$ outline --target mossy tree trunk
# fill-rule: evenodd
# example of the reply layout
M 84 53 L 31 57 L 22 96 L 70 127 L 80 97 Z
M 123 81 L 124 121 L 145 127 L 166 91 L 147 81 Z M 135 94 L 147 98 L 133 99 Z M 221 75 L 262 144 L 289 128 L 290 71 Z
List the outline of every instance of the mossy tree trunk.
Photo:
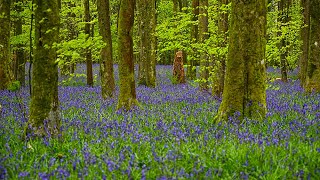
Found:
M 320 6 L 320 0 L 312 0 L 314 1 L 310 1 L 310 17 L 311 15 L 310 24 L 310 54 L 309 58 L 308 67 L 307 84 L 306 89 L 308 92 L 312 92 L 312 91 L 316 92 L 320 92 L 320 10 L 319 12 Z
M 195 80 L 196 78 L 196 70 L 195 61 L 198 55 L 197 51 L 196 53 L 196 48 L 194 48 L 192 53 L 188 61 L 187 62 L 188 67 L 187 70 L 187 78 L 191 80 Z M 198 20 L 199 10 L 199 0 L 192 0 L 192 18 L 191 20 L 195 22 Z M 191 42 L 194 43 L 194 44 L 198 42 L 198 25 L 196 24 L 192 24 L 191 29 Z
M 199 42 L 203 44 L 205 44 L 205 42 L 208 38 L 208 10 L 207 12 L 208 4 L 208 0 L 199 0 Z M 206 51 L 202 51 L 201 53 L 200 51 L 200 81 L 199 85 L 201 90 L 208 90 L 209 88 L 209 84 L 208 80 L 209 76 L 209 62 L 208 55 Z
M 87 85 L 92 87 L 93 85 L 93 75 L 92 64 L 93 64 L 92 60 L 92 56 L 91 49 L 89 48 L 87 48 L 85 54 L 86 59 L 87 75 Z M 91 19 L 90 14 L 90 5 L 89 0 L 84 0 L 84 9 L 85 23 L 86 21 L 85 28 L 85 34 L 89 37 L 87 37 L 89 40 L 91 32 L 90 29 L 90 23 Z
M 35 48 L 33 65 L 32 76 L 32 92 L 30 108 L 30 117 L 27 126 L 26 136 L 27 134 L 32 133 L 37 136 L 45 136 L 52 135 L 57 136 L 60 132 L 60 118 L 58 94 L 58 69 L 56 61 L 56 51 L 53 47 L 53 44 L 59 40 L 59 22 L 60 24 L 59 13 L 58 0 L 44 1 L 46 0 L 34 0 L 37 7 L 35 11 Z
M 305 26 L 301 29 L 302 45 L 302 53 L 299 64 L 299 74 L 301 88 L 306 86 L 306 82 L 308 65 L 309 52 L 309 48 L 310 26 L 310 0 L 301 0 L 301 5 L 303 9 L 303 16 L 304 24 Z
M 156 13 L 155 0 L 137 0 L 137 7 L 139 12 L 138 15 L 139 23 L 138 21 L 139 29 L 140 44 L 139 47 L 140 54 L 139 65 L 139 79 L 138 84 L 143 85 L 150 87 L 155 87 L 156 83 L 156 49 L 155 42 L 156 40 L 154 35 L 156 26 Z
M 134 18 L 134 14 L 135 0 L 121 0 L 118 23 L 118 37 L 119 67 L 120 89 L 120 93 L 118 99 L 117 109 L 127 109 L 127 110 L 132 108 L 132 106 L 137 105 L 134 72 L 133 47 L 133 41 L 132 37 L 133 29 Z
M 217 56 L 217 60 L 215 64 L 215 71 L 213 79 L 213 84 L 212 93 L 214 96 L 221 97 L 223 92 L 226 64 L 226 54 L 221 53 Z M 219 4 L 220 9 L 219 9 L 218 30 L 219 35 L 222 39 L 219 43 L 220 48 L 218 48 L 222 51 L 226 48 L 227 44 L 228 34 L 227 36 L 228 28 L 228 17 L 229 13 L 224 10 L 225 9 L 224 7 L 228 5 L 229 1 L 230 0 L 219 0 L 218 4 Z
M 10 65 L 10 4 L 10 0 L 0 0 L 0 90 L 8 88 L 9 85 L 12 79 L 12 71 Z
M 22 86 L 25 86 L 25 60 L 24 55 L 23 44 L 18 44 L 17 49 L 15 52 L 15 60 L 14 64 L 15 64 L 14 70 L 15 80 L 19 81 Z M 15 23 L 14 22 L 15 28 L 15 36 L 18 36 L 22 34 L 23 33 L 22 28 L 22 2 L 23 4 L 22 0 L 16 0 L 15 3 L 15 7 L 14 7 L 17 13 L 17 15 Z
M 217 121 L 226 120 L 235 113 L 240 113 L 240 118 L 247 117 L 260 119 L 266 116 L 266 78 L 265 61 L 266 39 L 266 9 L 267 1 L 265 0 L 258 1 L 254 0 L 232 0 L 230 29 L 229 48 L 226 66 L 225 86 L 224 86 L 222 102 L 219 108 L 217 116 Z
M 102 48 L 101 52 L 100 69 L 101 78 L 102 96 L 105 99 L 112 97 L 114 94 L 115 88 L 115 84 L 113 66 L 112 44 L 111 32 L 110 23 L 110 15 L 109 0 L 98 0 L 97 2 L 98 16 L 99 24 L 99 28 L 100 36 L 101 34 L 103 40 L 106 44 L 106 46 Z

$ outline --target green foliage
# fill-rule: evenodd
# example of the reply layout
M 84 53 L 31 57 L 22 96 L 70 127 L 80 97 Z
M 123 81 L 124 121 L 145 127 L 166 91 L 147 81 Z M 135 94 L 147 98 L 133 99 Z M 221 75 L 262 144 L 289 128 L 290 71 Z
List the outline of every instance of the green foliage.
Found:
M 19 90 L 21 86 L 20 81 L 14 81 L 9 84 L 7 89 L 14 92 Z
M 187 52 L 191 52 L 190 28 L 190 24 L 191 25 L 198 22 L 195 22 L 191 21 L 191 17 L 190 9 L 188 9 L 189 11 L 188 13 L 180 12 L 178 12 L 176 16 L 173 16 L 166 19 L 161 20 L 161 25 L 160 23 L 157 27 L 157 32 L 156 34 L 158 38 L 158 50 L 160 54 L 165 52 L 167 51 L 171 51 L 177 49 L 182 50 Z M 170 7 L 170 3 L 166 3 L 168 7 L 166 7 L 172 9 L 172 7 Z
M 87 75 L 85 74 L 72 73 L 74 74 L 70 74 L 66 79 L 62 80 L 59 84 L 61 86 L 68 86 L 75 87 L 86 86 L 86 81 L 85 81 L 87 77 Z M 98 78 L 97 74 L 94 74 L 93 79 L 94 84 L 97 84 L 97 78 Z
M 11 5 L 11 20 L 12 22 L 16 22 L 19 18 L 23 22 L 22 29 L 23 33 L 20 35 L 18 35 L 12 34 L 10 39 L 11 49 L 12 50 L 14 51 L 20 48 L 28 52 L 30 49 L 29 45 L 30 41 L 30 31 L 31 13 L 32 15 L 31 6 L 32 6 L 31 1 L 22 1 L 24 2 L 15 3 L 14 2 L 12 7 Z M 16 7 L 20 7 L 22 11 L 20 13 L 15 10 Z M 33 30 L 35 21 L 33 19 Z M 32 33 L 32 37 L 34 37 L 34 30 Z
M 218 1 L 212 0 L 208 2 L 210 3 L 209 8 L 207 6 L 209 23 L 208 28 L 209 38 L 203 43 L 193 42 L 191 38 L 191 25 L 198 25 L 199 21 L 192 21 L 192 8 L 184 8 L 182 12 L 178 12 L 175 16 L 172 10 L 173 5 L 172 1 L 160 1 L 158 11 L 161 12 L 158 17 L 158 24 L 157 28 L 156 33 L 158 40 L 158 57 L 166 56 L 166 52 L 171 52 L 176 49 L 183 50 L 187 55 L 187 61 L 194 61 L 199 62 L 200 58 L 199 53 L 204 52 L 208 54 L 210 67 L 206 67 L 212 75 L 222 66 L 219 66 L 220 62 L 214 60 L 218 57 L 227 55 L 228 50 L 228 46 L 220 47 L 220 45 L 224 40 L 223 34 L 218 34 L 218 29 L 217 22 L 219 17 L 218 13 L 224 13 L 230 11 L 230 4 L 219 7 Z M 201 79 L 197 79 L 196 82 L 204 82 L 207 80 Z M 210 76 L 209 81 L 212 82 L 212 78 Z
M 84 62 L 85 58 L 82 54 L 84 53 L 87 48 L 91 49 L 92 55 L 95 60 L 99 59 L 100 52 L 101 48 L 103 48 L 105 44 L 104 43 L 101 36 L 96 36 L 92 38 L 88 38 L 86 34 L 82 33 L 80 33 L 77 39 L 67 40 L 62 40 L 60 43 L 56 44 L 57 51 L 58 55 L 57 61 L 60 67 L 64 65 L 71 65 L 69 64 Z
M 274 9 L 268 12 L 267 17 L 268 24 L 267 31 L 267 35 L 268 39 L 266 49 L 266 55 L 268 66 L 280 67 L 280 54 L 287 52 L 287 56 L 286 60 L 289 68 L 293 69 L 297 67 L 297 63 L 301 54 L 301 44 L 302 44 L 300 36 L 300 31 L 303 24 L 301 9 L 300 2 L 293 1 L 291 6 L 290 6 L 289 10 L 285 9 L 283 10 L 288 13 L 289 22 L 284 24 L 279 21 L 282 12 L 281 12 L 273 7 Z M 282 40 L 286 40 L 285 41 L 287 45 L 279 49 L 279 45 Z M 273 6 L 270 3 L 269 6 Z

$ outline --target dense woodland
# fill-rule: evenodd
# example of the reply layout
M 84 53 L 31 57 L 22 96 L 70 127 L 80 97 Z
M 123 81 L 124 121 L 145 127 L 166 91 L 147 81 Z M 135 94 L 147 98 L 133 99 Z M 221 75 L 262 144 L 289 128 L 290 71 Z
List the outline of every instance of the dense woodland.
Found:
M 0 155 L 0 179 L 58 179 L 75 178 L 94 179 L 211 179 L 215 178 L 236 179 L 318 179 L 320 175 L 320 131 L 320 0 L 122 0 L 0 0 Z

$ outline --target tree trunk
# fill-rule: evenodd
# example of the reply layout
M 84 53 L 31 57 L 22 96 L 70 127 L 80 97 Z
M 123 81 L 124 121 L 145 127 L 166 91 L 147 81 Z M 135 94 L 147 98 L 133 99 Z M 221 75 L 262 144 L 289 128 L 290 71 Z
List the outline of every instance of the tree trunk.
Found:
M 0 0 L 0 14 L 1 12 L 0 19 L 0 90 L 7 89 L 12 79 L 12 73 L 10 63 L 10 0 Z
M 56 0 L 47 1 L 39 0 L 34 0 L 37 7 L 35 11 L 35 49 L 32 76 L 32 92 L 30 108 L 30 117 L 27 126 L 26 136 L 27 135 L 32 132 L 37 136 L 45 136 L 58 135 L 60 132 L 60 118 L 58 94 L 58 69 L 56 61 L 56 51 L 52 44 L 56 43 L 59 39 L 59 14 L 58 1 Z
M 199 42 L 203 44 L 205 43 L 205 42 L 208 38 L 208 10 L 207 12 L 208 4 L 208 0 L 199 0 Z M 208 77 L 209 79 L 209 73 L 208 69 L 209 67 L 208 56 L 206 51 L 202 51 L 200 54 L 200 83 L 199 83 L 201 91 L 202 90 L 208 90 L 209 88 Z
M 133 32 L 134 14 L 135 0 L 121 0 L 120 11 L 119 9 L 118 32 L 118 36 L 119 68 L 120 88 L 120 92 L 118 100 L 117 109 L 131 109 L 131 107 L 138 104 L 136 98 L 135 81 L 134 72 L 133 49 L 132 30 Z
M 284 31 L 280 31 L 278 36 L 282 36 L 281 39 L 279 46 L 280 52 L 280 57 L 281 75 L 281 79 L 283 82 L 287 82 L 288 80 L 288 75 L 287 70 L 288 72 L 288 67 L 287 58 L 289 53 L 287 47 L 287 46 L 289 43 L 286 37 L 288 35 L 284 34 L 283 36 L 282 32 Z M 279 21 L 280 23 L 281 21 L 281 27 L 286 26 L 290 20 L 289 15 L 289 9 L 291 5 L 291 0 L 280 0 L 278 3 L 278 9 L 280 14 Z
M 182 51 L 178 51 L 175 55 L 175 57 L 173 65 L 173 84 L 176 84 L 185 83 L 185 76 L 183 62 L 183 53 Z
M 115 89 L 115 84 L 113 68 L 112 42 L 111 33 L 110 23 L 109 0 L 98 0 L 97 2 L 98 16 L 99 24 L 99 28 L 100 36 L 101 34 L 103 40 L 106 44 L 106 46 L 102 48 L 101 52 L 100 69 L 101 78 L 102 96 L 105 99 L 112 97 L 114 93 Z
M 69 33 L 69 37 L 71 41 L 72 40 L 76 38 L 78 33 L 78 31 L 76 27 L 76 22 L 74 22 L 75 17 L 76 19 L 76 15 L 72 10 L 72 8 L 75 8 L 76 6 L 75 2 L 69 2 L 68 5 L 70 9 L 70 13 L 69 15 L 70 19 L 68 27 L 70 35 Z M 76 66 L 76 62 L 73 61 L 75 60 L 71 60 L 69 68 L 70 73 L 73 74 L 75 73 Z
M 307 85 L 306 89 L 308 92 L 312 92 L 312 91 L 320 93 L 320 11 L 319 13 L 320 5 L 320 0 L 312 0 L 314 1 L 310 1 L 310 12 L 311 20 L 310 18 L 311 23 L 310 38 L 310 55 L 308 65 Z
M 302 45 L 302 53 L 299 64 L 299 73 L 300 83 L 301 87 L 306 87 L 306 82 L 308 65 L 309 53 L 309 47 L 310 29 L 310 12 L 309 14 L 310 8 L 310 0 L 301 0 L 301 5 L 303 8 L 303 13 L 304 25 L 306 26 L 301 29 Z
M 217 58 L 218 63 L 215 63 L 216 69 L 213 79 L 213 85 L 212 94 L 215 96 L 220 97 L 222 96 L 224 84 L 226 63 L 226 54 L 219 54 Z M 218 30 L 219 36 L 223 39 L 219 44 L 220 48 L 218 49 L 222 50 L 226 48 L 227 44 L 228 34 L 227 36 L 228 28 L 228 12 L 225 12 L 222 8 L 223 6 L 227 6 L 229 2 L 227 1 L 229 0 L 220 0 L 219 3 L 220 10 L 219 11 Z
M 196 48 L 194 48 L 189 60 L 186 62 L 188 63 L 187 74 L 188 79 L 193 80 L 197 79 L 196 78 L 196 69 L 195 62 L 198 55 L 197 51 L 196 53 Z M 199 10 L 199 0 L 192 0 L 192 21 L 196 22 L 198 20 Z M 198 25 L 194 24 L 191 27 L 191 43 L 193 43 L 194 44 L 198 42 Z
M 18 44 L 17 49 L 15 53 L 15 80 L 19 81 L 22 86 L 25 86 L 25 60 L 24 55 L 23 44 Z M 22 9 L 21 4 L 22 6 L 22 0 L 16 0 L 16 4 L 15 9 L 18 14 L 17 21 L 16 19 L 15 26 L 15 36 L 18 36 L 22 34 L 23 33 L 22 28 L 22 16 L 21 18 Z
M 155 87 L 156 73 L 155 74 L 156 68 L 156 58 L 155 54 L 156 50 L 155 43 L 155 38 L 154 34 L 155 34 L 156 21 L 155 0 L 137 0 L 137 6 L 139 11 L 138 16 L 139 22 L 140 49 L 139 72 L 139 80 L 138 84 L 143 85 L 150 87 Z
M 89 48 L 87 48 L 85 53 L 87 69 L 87 85 L 92 87 L 93 85 L 93 78 L 92 61 L 92 56 L 91 49 Z M 90 24 L 89 22 L 91 21 L 90 12 L 89 0 L 84 0 L 84 6 L 85 20 L 86 24 L 85 25 L 85 35 L 86 33 L 88 37 L 87 37 L 89 40 L 91 32 L 90 29 Z
M 266 82 L 265 61 L 266 39 L 266 7 L 267 1 L 265 0 L 258 1 L 254 0 L 232 0 L 231 14 L 230 35 L 228 57 L 226 65 L 226 69 L 225 84 L 223 92 L 223 99 L 218 111 L 217 120 L 228 120 L 228 117 L 234 115 L 234 113 L 239 113 L 242 120 L 245 117 L 261 119 L 266 115 Z

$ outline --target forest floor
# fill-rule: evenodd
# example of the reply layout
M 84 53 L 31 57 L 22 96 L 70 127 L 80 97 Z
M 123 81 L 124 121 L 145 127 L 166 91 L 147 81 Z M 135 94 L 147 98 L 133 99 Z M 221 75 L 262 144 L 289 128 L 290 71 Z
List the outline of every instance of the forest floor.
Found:
M 267 103 L 268 111 L 267 116 L 263 121 L 249 120 L 239 122 L 236 117 L 232 117 L 229 122 L 216 124 L 212 122 L 221 100 L 213 97 L 208 93 L 200 92 L 195 82 L 177 85 L 171 84 L 172 66 L 157 66 L 157 88 L 149 88 L 141 86 L 137 87 L 137 98 L 142 107 L 126 112 L 119 112 L 115 111 L 117 99 L 102 100 L 100 93 L 98 66 L 94 65 L 95 84 L 93 88 L 85 87 L 85 65 L 78 65 L 76 76 L 60 78 L 59 95 L 62 120 L 63 139 L 35 139 L 25 143 L 21 139 L 28 114 L 29 97 L 28 86 L 16 92 L 0 91 L 0 103 L 2 107 L 0 114 L 0 179 L 143 179 L 320 179 L 320 94 L 306 94 L 300 87 L 295 73 L 290 74 L 291 78 L 287 84 L 274 79 L 279 76 L 276 69 L 268 69 L 268 76 Z M 119 82 L 117 67 L 115 66 L 116 81 Z

